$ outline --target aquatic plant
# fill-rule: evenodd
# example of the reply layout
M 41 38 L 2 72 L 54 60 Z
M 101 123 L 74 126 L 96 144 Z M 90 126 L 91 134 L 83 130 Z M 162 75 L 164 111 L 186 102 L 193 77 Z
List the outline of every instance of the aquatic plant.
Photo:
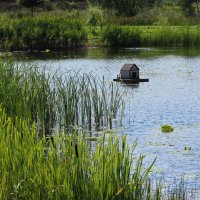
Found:
M 186 200 L 190 193 L 186 189 L 182 181 L 178 187 L 170 187 L 170 191 L 165 193 L 161 184 L 154 185 L 153 180 L 149 178 L 155 159 L 149 166 L 145 167 L 143 163 L 145 156 L 137 156 L 135 153 L 136 143 L 131 147 L 126 142 L 127 140 L 125 136 L 121 137 L 114 134 L 107 134 L 103 133 L 99 139 L 91 143 L 83 134 L 77 136 L 77 133 L 68 134 L 64 133 L 56 134 L 53 142 L 45 137 L 42 138 L 38 137 L 37 128 L 34 122 L 30 127 L 30 121 L 21 119 L 16 116 L 15 121 L 7 115 L 0 105 L 0 193 L 0 199 L 56 199 L 60 200 L 63 199 L 70 200 L 81 199 L 85 200 L 89 199 L 94 200 L 114 199 L 123 200 L 135 199 L 176 200 Z M 91 151 L 91 145 L 94 147 Z
M 173 132 L 174 131 L 174 127 L 171 125 L 162 125 L 161 127 L 161 131 L 165 133 L 169 132 Z
M 51 73 L 44 69 L 46 68 L 39 68 L 34 65 L 18 65 L 12 62 L 1 62 L 0 64 L 0 103 L 5 110 L 5 111 L 14 121 L 16 116 L 17 116 L 23 119 L 28 119 L 36 123 L 40 135 L 47 135 L 52 134 L 54 127 L 57 126 L 61 129 L 75 130 L 73 129 L 83 128 L 90 131 L 96 129 L 112 127 L 112 119 L 117 117 L 117 113 L 123 112 L 123 98 L 124 92 L 120 90 L 119 84 L 108 83 L 89 74 L 70 73 L 64 77 L 59 76 L 59 72 Z
M 59 102 L 58 109 L 61 113 L 60 115 L 62 119 L 59 120 L 63 122 L 64 127 L 67 128 L 74 126 L 80 127 L 87 127 L 90 131 L 94 125 L 98 129 L 104 127 L 108 127 L 112 128 L 112 119 L 116 117 L 117 113 L 123 111 L 123 98 L 122 98 L 125 93 L 121 91 L 119 85 L 112 82 L 107 82 L 107 84 L 104 80 L 99 80 L 98 77 L 94 77 L 90 74 L 82 74 L 84 75 L 72 74 L 73 75 L 68 74 L 67 78 L 59 79 L 58 96 Z
M 114 135 L 107 137 L 104 134 L 99 140 L 96 147 L 92 152 L 90 149 L 90 144 L 86 142 L 83 136 L 60 134 L 60 136 L 56 135 L 54 139 L 54 143 L 49 142 L 44 138 L 40 140 L 36 131 L 38 129 L 34 123 L 30 128 L 29 123 L 16 117 L 15 122 L 5 114 L 4 110 L 0 106 L 0 181 L 1 185 L 0 190 L 0 199 L 78 199 L 131 199 L 137 197 L 144 197 L 149 191 L 144 188 L 149 173 L 152 167 L 154 162 L 145 170 L 142 164 L 144 157 L 140 156 L 138 159 L 134 158 L 135 143 L 131 149 L 126 143 L 126 137 L 121 138 Z M 75 152 L 75 141 L 78 146 L 78 158 Z
M 200 44 L 200 31 L 199 27 L 193 26 L 184 26 L 180 27 L 176 26 L 136 26 L 110 26 L 106 28 L 105 28 L 103 33 L 102 35 L 103 41 L 105 41 L 108 45 L 115 46 L 146 46 L 144 47 L 151 46 L 160 46 L 164 47 L 171 46 L 175 46 L 198 47 Z

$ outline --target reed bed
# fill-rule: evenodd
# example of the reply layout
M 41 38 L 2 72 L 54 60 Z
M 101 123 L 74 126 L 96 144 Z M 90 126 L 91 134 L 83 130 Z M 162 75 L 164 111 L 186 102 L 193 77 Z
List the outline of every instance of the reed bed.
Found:
M 108 135 L 104 130 L 98 139 L 94 141 L 83 131 L 77 135 L 77 128 L 89 130 L 93 130 L 108 127 L 112 128 L 112 119 L 122 112 L 124 104 L 119 86 L 96 78 L 89 74 L 71 73 L 64 76 L 59 76 L 59 72 L 51 73 L 44 69 L 36 66 L 17 65 L 11 61 L 0 61 L 0 124 L 0 199 L 67 199 L 71 200 L 76 199 L 97 199 L 101 200 L 110 199 L 128 200 L 129 199 L 145 200 L 174 199 L 187 199 L 186 190 L 181 188 L 169 194 L 164 194 L 161 185 L 153 185 L 154 181 L 150 180 L 149 177 L 155 160 L 148 166 L 144 166 L 143 162 L 145 157 L 134 154 L 136 143 L 131 147 L 126 143 L 126 137 L 122 137 L 115 135 L 112 131 Z M 48 138 L 55 126 L 59 126 L 59 132 L 54 132 L 52 141 Z
M 32 125 L 30 130 L 29 122 L 16 118 L 14 123 L 11 118 L 7 116 L 4 110 L 0 106 L 0 184 L 0 199 L 78 199 L 132 199 L 136 197 L 144 197 L 149 192 L 144 187 L 148 174 L 152 167 L 153 163 L 147 169 L 143 169 L 142 164 L 144 157 L 140 156 L 138 160 L 134 158 L 134 153 L 135 144 L 131 150 L 126 143 L 126 138 L 122 138 L 112 135 L 108 137 L 102 136 L 99 141 L 95 150 L 91 152 L 89 143 L 81 136 L 61 134 L 55 137 L 54 144 L 47 142 L 45 138 L 41 139 L 38 137 L 36 124 Z M 74 140 L 78 141 L 78 158 L 76 155 L 74 149 Z
M 63 132 L 54 136 L 54 143 L 44 137 L 38 137 L 37 127 L 34 122 L 30 127 L 30 121 L 21 119 L 16 116 L 15 121 L 6 114 L 4 109 L 0 106 L 0 198 L 5 200 L 16 199 L 45 199 L 49 200 L 58 199 L 75 200 L 79 199 L 88 200 L 103 200 L 107 199 L 128 200 L 132 199 L 143 200 L 179 200 L 183 200 L 190 199 L 189 193 L 183 185 L 174 188 L 166 194 L 161 184 L 153 185 L 153 180 L 149 178 L 155 160 L 148 166 L 144 166 L 143 162 L 145 158 L 144 156 L 137 156 L 134 152 L 136 146 L 135 142 L 131 148 L 126 142 L 126 137 L 121 137 L 114 134 L 108 134 L 103 133 L 99 139 L 95 143 L 95 148 L 91 151 L 91 142 L 82 134 L 77 136 L 76 132 L 69 134 Z
M 109 45 L 114 46 L 161 46 L 165 47 L 169 46 L 188 47 L 199 47 L 200 45 L 200 30 L 198 26 L 110 26 L 106 28 L 105 28 L 103 32 L 103 38 L 102 40 Z
M 123 96 L 125 93 L 121 91 L 119 85 L 111 82 L 107 82 L 91 75 L 92 74 L 69 73 L 64 76 L 60 76 L 58 72 L 53 73 L 49 72 L 43 68 L 39 68 L 33 65 L 29 66 L 25 65 L 16 65 L 12 62 L 2 62 L 0 64 L 0 102 L 6 113 L 14 120 L 16 116 L 20 117 L 22 119 L 29 119 L 31 123 L 35 122 L 37 126 L 40 135 L 51 135 L 56 125 L 61 130 L 68 130 L 83 129 L 91 131 L 97 129 L 108 128 L 112 128 L 112 119 L 116 118 L 118 113 L 119 114 L 123 112 L 124 105 Z
M 118 111 L 121 113 L 123 112 L 124 103 L 123 98 L 124 92 L 120 90 L 119 85 L 112 82 L 105 82 L 105 80 L 99 80 L 98 78 L 91 75 L 84 74 L 80 76 L 74 75 L 68 76 L 67 79 L 62 79 L 59 81 L 58 94 L 59 101 L 60 103 L 58 108 L 61 112 L 60 116 L 64 116 L 64 122 L 62 119 L 59 121 L 63 121 L 66 128 L 68 128 L 72 125 L 85 127 L 90 130 L 95 126 L 96 129 L 100 129 L 104 127 L 108 128 L 112 128 L 112 119 L 116 118 Z

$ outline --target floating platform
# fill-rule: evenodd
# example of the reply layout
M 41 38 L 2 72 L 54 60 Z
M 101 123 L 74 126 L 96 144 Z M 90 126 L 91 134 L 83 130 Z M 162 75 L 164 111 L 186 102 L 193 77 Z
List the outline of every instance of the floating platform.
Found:
M 113 79 L 113 81 L 119 82 L 127 84 L 139 84 L 141 82 L 149 82 L 149 79 L 124 79 L 116 78 L 118 79 Z

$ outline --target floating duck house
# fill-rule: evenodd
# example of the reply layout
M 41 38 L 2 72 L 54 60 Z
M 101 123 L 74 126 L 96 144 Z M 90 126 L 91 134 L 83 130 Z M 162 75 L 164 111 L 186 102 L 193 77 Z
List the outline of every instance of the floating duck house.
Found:
M 135 64 L 124 64 L 121 69 L 120 72 L 120 73 L 117 77 L 117 79 L 112 79 L 115 81 L 126 83 L 134 84 L 138 84 L 140 82 L 147 82 L 150 80 L 148 79 L 140 79 L 139 70 L 138 66 Z
M 139 79 L 139 69 L 136 64 L 124 64 L 121 69 L 120 72 L 119 78 L 120 77 L 122 79 Z

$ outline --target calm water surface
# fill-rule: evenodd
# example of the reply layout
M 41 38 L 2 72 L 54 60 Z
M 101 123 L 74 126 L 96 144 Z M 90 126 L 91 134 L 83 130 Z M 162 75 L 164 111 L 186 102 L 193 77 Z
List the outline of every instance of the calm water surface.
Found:
M 146 155 L 146 164 L 149 164 L 157 156 L 157 160 L 154 169 L 157 175 L 163 176 L 168 180 L 179 179 L 184 174 L 186 183 L 200 189 L 200 49 L 177 49 L 131 48 L 114 50 L 100 49 L 95 48 L 67 54 L 53 55 L 43 55 L 35 60 L 41 65 L 51 66 L 51 69 L 60 69 L 63 73 L 72 70 L 81 70 L 81 72 L 91 73 L 100 77 L 104 76 L 106 80 L 110 81 L 117 76 L 123 63 L 136 63 L 140 69 L 140 77 L 145 78 L 149 78 L 149 83 L 142 83 L 137 87 L 128 87 L 122 86 L 127 92 L 125 99 L 127 103 L 125 115 L 122 128 L 118 120 L 115 121 L 116 127 L 125 129 L 119 133 L 128 133 L 128 143 L 131 144 L 138 138 L 137 152 Z M 173 133 L 161 133 L 161 124 L 172 124 L 175 129 Z M 191 150 L 185 150 L 185 147 L 191 147 Z

